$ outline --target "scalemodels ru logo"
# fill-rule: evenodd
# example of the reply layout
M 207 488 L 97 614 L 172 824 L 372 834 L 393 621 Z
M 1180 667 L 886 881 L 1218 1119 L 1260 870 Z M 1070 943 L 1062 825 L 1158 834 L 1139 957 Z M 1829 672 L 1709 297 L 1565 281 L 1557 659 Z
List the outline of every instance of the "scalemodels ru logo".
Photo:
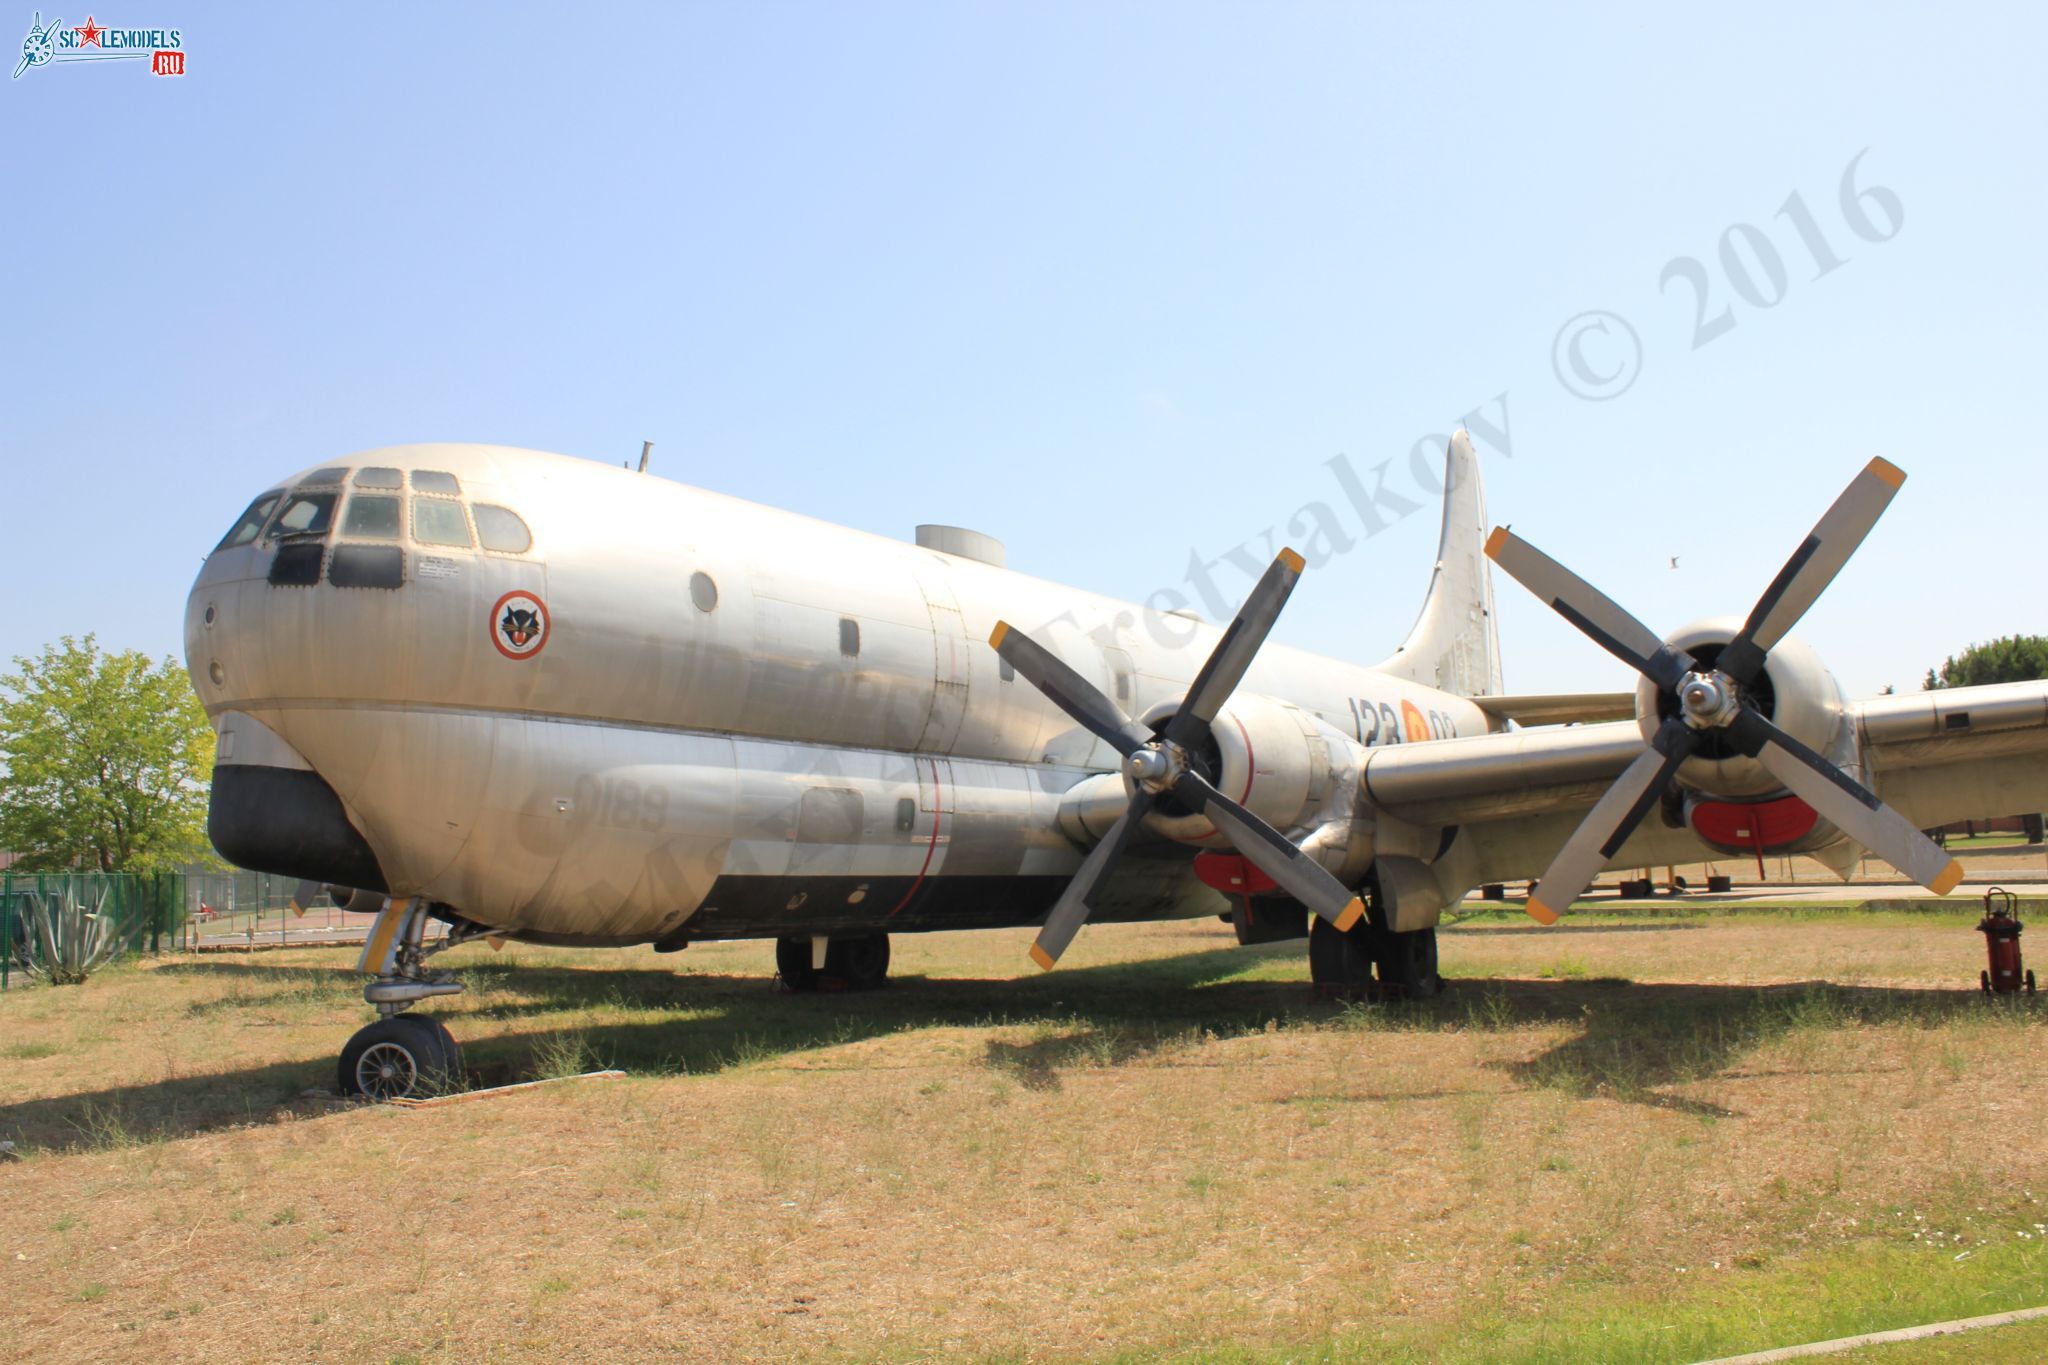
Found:
M 101 27 L 90 15 L 83 26 L 65 26 L 61 18 L 44 27 L 37 11 L 22 46 L 22 57 L 12 76 L 17 80 L 27 69 L 62 63 L 134 60 L 149 60 L 152 75 L 181 77 L 185 72 L 181 30 L 174 29 Z

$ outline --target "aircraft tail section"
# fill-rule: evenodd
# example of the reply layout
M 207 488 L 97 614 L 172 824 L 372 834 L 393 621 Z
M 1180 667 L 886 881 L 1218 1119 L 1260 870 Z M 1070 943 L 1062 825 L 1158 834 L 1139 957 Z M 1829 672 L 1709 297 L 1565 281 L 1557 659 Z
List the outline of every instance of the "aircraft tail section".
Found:
M 1483 551 L 1488 529 L 1480 467 L 1468 433 L 1461 429 L 1452 437 L 1446 455 L 1444 511 L 1440 543 L 1433 576 L 1420 614 L 1405 643 L 1375 668 L 1382 672 L 1470 698 L 1504 694 L 1491 576 L 1491 564 Z

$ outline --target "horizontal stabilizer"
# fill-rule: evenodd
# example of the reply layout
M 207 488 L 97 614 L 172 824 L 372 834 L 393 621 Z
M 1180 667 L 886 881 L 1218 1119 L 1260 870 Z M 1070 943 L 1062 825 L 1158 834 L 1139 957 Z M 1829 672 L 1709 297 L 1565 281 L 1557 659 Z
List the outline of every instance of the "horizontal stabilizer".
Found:
M 1480 696 L 1469 699 L 1493 718 L 1528 726 L 1621 721 L 1635 719 L 1635 694 L 1631 692 Z

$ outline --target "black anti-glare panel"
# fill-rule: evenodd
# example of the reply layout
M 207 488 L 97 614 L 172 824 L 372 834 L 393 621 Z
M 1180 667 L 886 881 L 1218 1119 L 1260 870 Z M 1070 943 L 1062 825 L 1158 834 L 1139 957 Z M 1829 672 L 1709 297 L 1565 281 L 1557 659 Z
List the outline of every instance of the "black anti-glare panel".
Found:
M 279 547 L 270 567 L 268 578 L 269 584 L 284 586 L 311 586 L 319 581 L 326 547 L 322 541 L 299 543 L 287 542 Z
M 335 547 L 328 572 L 330 584 L 344 588 L 399 588 L 403 581 L 403 551 L 397 546 L 342 544 Z

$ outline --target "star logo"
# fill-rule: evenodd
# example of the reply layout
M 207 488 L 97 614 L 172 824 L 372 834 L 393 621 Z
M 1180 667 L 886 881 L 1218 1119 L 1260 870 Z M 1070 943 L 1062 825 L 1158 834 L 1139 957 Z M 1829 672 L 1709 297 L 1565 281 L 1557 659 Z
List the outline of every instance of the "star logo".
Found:
M 101 37 L 103 30 L 97 26 L 92 16 L 89 15 L 87 25 L 80 27 L 74 25 L 74 31 L 80 36 L 79 46 L 102 46 Z

